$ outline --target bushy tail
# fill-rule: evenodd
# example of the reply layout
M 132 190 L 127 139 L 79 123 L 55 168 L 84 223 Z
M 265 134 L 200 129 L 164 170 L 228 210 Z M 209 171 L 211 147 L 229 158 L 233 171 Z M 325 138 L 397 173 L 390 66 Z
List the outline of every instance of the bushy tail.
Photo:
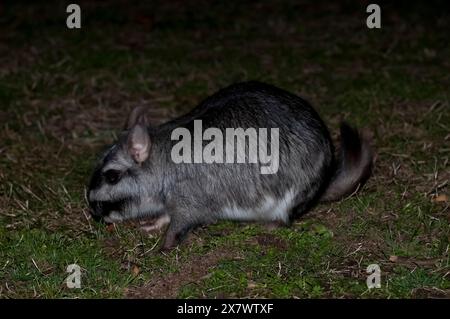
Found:
M 357 130 L 351 127 L 347 123 L 342 123 L 340 128 L 341 140 L 341 145 L 340 152 L 337 158 L 337 166 L 333 178 L 319 201 L 335 201 L 340 199 L 355 192 L 359 187 L 363 185 L 370 175 L 372 166 L 373 157 L 373 153 L 367 136 L 360 135 Z

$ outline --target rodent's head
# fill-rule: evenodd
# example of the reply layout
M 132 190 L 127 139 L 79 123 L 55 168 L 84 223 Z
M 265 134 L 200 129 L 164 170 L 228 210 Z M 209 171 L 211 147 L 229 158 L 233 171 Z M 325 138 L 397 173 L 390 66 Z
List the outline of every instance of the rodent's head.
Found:
M 87 193 L 87 197 L 93 218 L 98 221 L 103 220 L 107 222 L 116 222 L 135 217 L 145 214 L 144 204 L 150 200 L 145 187 L 143 187 L 148 181 L 144 162 L 148 159 L 151 147 L 151 141 L 146 122 L 145 117 L 137 115 L 142 110 L 136 109 L 129 115 L 128 123 L 124 132 L 120 136 L 117 142 L 108 149 L 102 156 L 94 171 L 89 184 Z

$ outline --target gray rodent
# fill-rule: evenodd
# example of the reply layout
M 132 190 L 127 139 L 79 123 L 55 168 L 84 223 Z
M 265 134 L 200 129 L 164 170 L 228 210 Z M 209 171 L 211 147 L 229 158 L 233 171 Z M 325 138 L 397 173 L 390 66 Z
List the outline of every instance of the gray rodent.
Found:
M 126 219 L 159 217 L 169 223 L 162 248 L 167 249 L 177 245 L 187 232 L 196 226 L 213 223 L 219 220 L 255 221 L 288 225 L 297 216 L 305 212 L 318 201 L 333 201 L 355 192 L 370 175 L 373 155 L 368 139 L 346 124 L 341 125 L 341 145 L 339 154 L 335 159 L 333 146 L 328 129 L 310 104 L 300 97 L 268 84 L 253 81 L 231 85 L 208 97 L 188 114 L 157 126 L 148 125 L 138 109 L 130 114 L 127 127 L 120 135 L 117 142 L 104 153 L 93 173 L 87 194 L 92 216 L 97 220 L 102 219 L 108 222 L 118 222 Z M 184 127 L 194 134 L 194 120 L 201 120 L 203 128 L 217 128 L 223 130 L 227 128 L 279 128 L 279 159 L 278 170 L 273 174 L 261 174 L 261 163 L 175 163 L 171 157 L 171 151 L 177 141 L 170 139 L 174 129 Z

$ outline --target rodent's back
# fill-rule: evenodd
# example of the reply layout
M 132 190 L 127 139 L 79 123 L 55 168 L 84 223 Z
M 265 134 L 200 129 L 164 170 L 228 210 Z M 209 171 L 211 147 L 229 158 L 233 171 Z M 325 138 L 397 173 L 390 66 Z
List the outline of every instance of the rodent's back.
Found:
M 194 120 L 202 120 L 202 128 L 220 128 L 224 133 L 226 128 L 257 128 L 279 128 L 279 168 L 277 174 L 261 175 L 257 164 L 172 164 L 170 168 L 177 171 L 176 177 L 183 179 L 189 178 L 193 184 L 188 189 L 179 185 L 176 192 L 190 196 L 197 201 L 202 198 L 209 207 L 218 209 L 226 203 L 240 207 L 253 207 L 260 204 L 263 197 L 271 196 L 276 199 L 284 198 L 289 192 L 293 193 L 295 204 L 300 205 L 313 199 L 328 177 L 327 175 L 333 160 L 333 150 L 328 130 L 314 109 L 302 98 L 283 90 L 270 85 L 258 82 L 244 82 L 229 86 L 208 97 L 189 113 L 160 127 L 158 135 L 167 142 L 166 154 L 177 141 L 169 141 L 171 132 L 175 127 L 185 127 L 194 135 Z M 204 146 L 209 142 L 205 141 Z
M 328 136 L 328 132 L 326 127 L 315 110 L 311 107 L 309 103 L 300 97 L 284 90 L 271 85 L 256 81 L 250 81 L 233 84 L 220 90 L 202 101 L 199 105 L 186 114 L 163 125 L 161 129 L 171 128 L 184 125 L 195 119 L 209 120 L 213 120 L 216 115 L 228 115 L 224 118 L 216 117 L 219 127 L 226 124 L 229 127 L 238 127 L 231 125 L 238 124 L 262 124 L 268 120 L 278 124 L 286 125 L 286 115 L 292 116 L 291 120 L 299 121 L 307 126 L 311 126 L 324 131 Z M 251 119 L 245 121 L 245 114 L 250 114 Z M 230 117 L 230 114 L 236 115 Z

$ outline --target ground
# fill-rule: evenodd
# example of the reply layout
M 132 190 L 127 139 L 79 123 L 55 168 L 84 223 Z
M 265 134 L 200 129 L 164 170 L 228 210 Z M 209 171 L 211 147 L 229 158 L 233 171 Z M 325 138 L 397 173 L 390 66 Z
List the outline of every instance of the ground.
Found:
M 50 2 L 45 5 L 21 4 L 10 1 L 0 5 L 0 298 L 55 298 L 156 297 L 393 298 L 450 297 L 449 236 L 449 194 L 450 114 L 449 107 L 450 67 L 448 39 L 449 22 L 440 8 L 408 2 L 380 3 L 382 8 L 382 29 L 368 29 L 366 25 L 366 2 L 347 1 L 309 4 L 305 1 L 265 2 L 254 4 L 249 2 L 163 1 L 153 3 L 82 1 L 82 29 L 67 30 L 64 2 Z M 120 131 L 127 113 L 134 105 L 145 105 L 168 116 L 191 109 L 201 100 L 218 89 L 234 82 L 253 79 L 268 82 L 303 96 L 315 106 L 335 136 L 340 120 L 371 130 L 377 155 L 372 177 L 359 193 L 335 203 L 318 205 L 289 227 L 270 231 L 260 225 L 225 222 L 196 229 L 183 245 L 167 253 L 159 253 L 160 235 L 144 235 L 132 222 L 107 228 L 90 220 L 84 196 L 85 187 L 97 155 Z M 74 263 L 81 267 L 81 289 L 68 289 L 65 283 L 67 265 Z M 366 268 L 371 264 L 379 264 L 381 271 L 381 288 L 368 289 Z

